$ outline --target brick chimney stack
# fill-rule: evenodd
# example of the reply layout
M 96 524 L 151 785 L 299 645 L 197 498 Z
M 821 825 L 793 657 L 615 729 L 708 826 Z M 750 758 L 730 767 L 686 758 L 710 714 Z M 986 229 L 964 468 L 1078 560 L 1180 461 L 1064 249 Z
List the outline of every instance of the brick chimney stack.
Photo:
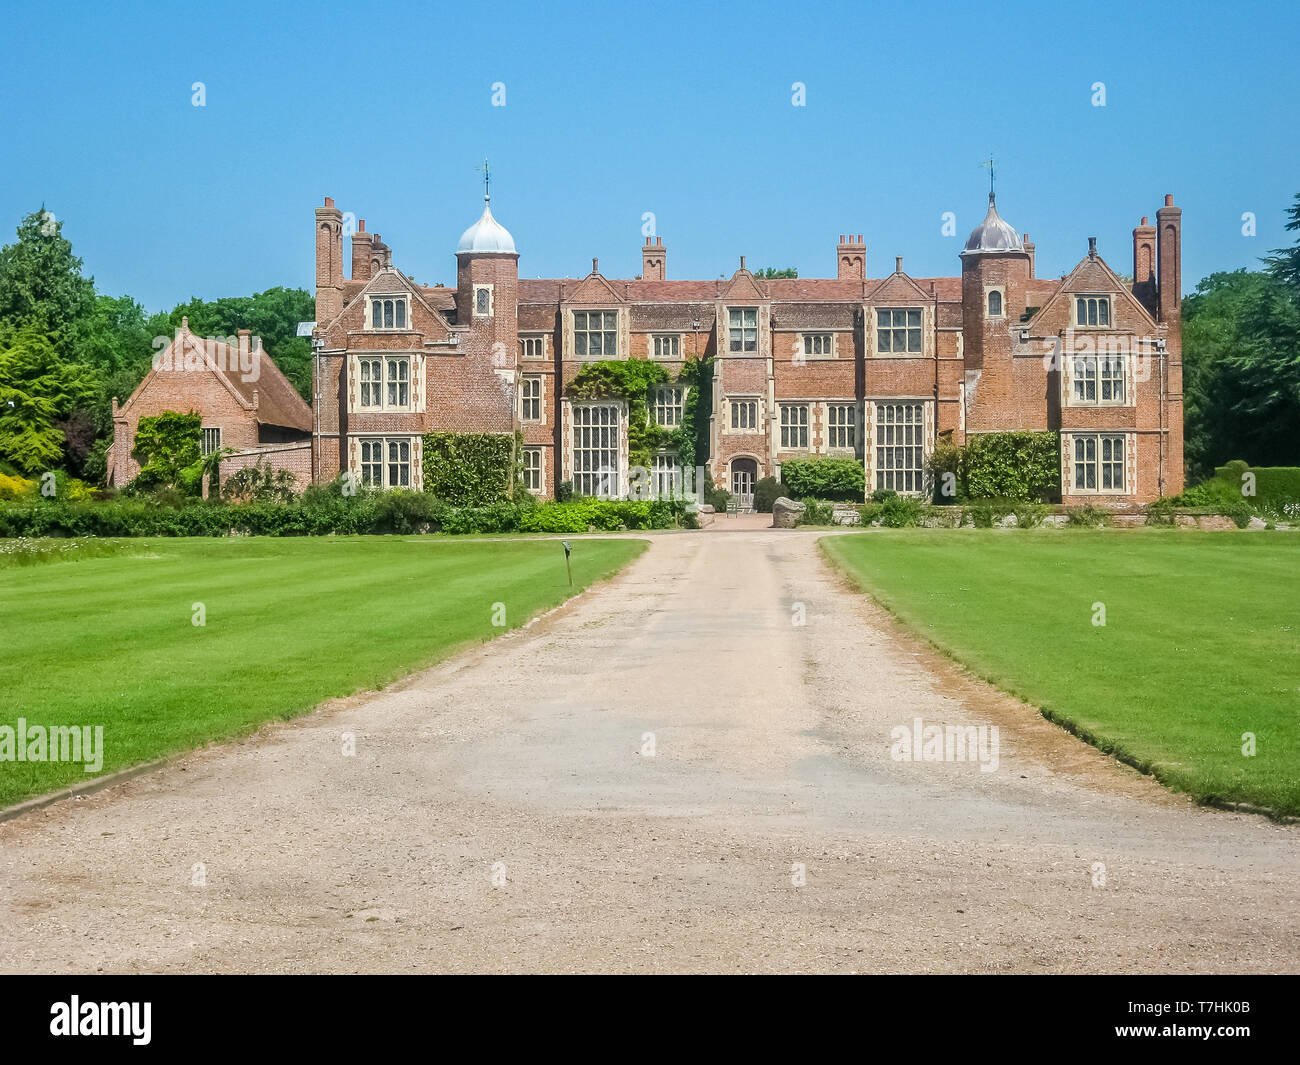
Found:
M 1157 210 L 1158 246 L 1158 302 L 1159 320 L 1170 325 L 1172 330 L 1181 324 L 1181 209 L 1174 206 L 1172 194 L 1166 194 L 1163 207 Z
M 326 197 L 323 206 L 315 209 L 316 225 L 316 320 L 322 326 L 331 322 L 343 311 L 342 212 L 336 208 L 332 198 Z
M 1133 229 L 1133 294 L 1154 317 L 1158 312 L 1158 289 L 1156 273 L 1156 247 L 1157 231 L 1155 227 L 1148 224 L 1148 216 L 1143 216 L 1139 225 Z
M 369 281 L 372 276 L 372 242 L 374 235 L 366 232 L 364 219 L 360 219 L 358 224 L 358 228 L 351 238 L 351 280 Z
M 845 236 L 841 234 L 836 250 L 837 260 L 837 279 L 860 280 L 865 279 L 865 261 L 866 247 L 861 234 Z
M 642 279 L 649 281 L 661 281 L 666 279 L 666 252 L 661 237 L 646 237 L 645 244 L 642 248 L 643 267 L 642 272 Z

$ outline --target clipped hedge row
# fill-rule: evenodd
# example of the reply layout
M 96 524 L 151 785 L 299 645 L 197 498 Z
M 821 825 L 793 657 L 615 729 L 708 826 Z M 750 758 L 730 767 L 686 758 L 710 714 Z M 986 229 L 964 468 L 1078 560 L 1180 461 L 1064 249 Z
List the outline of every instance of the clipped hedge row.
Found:
M 53 501 L 0 505 L 0 538 L 63 536 L 91 537 L 363 534 L 556 532 L 581 533 L 592 527 L 600 530 L 673 528 L 695 523 L 682 501 L 617 501 L 581 500 L 569 503 L 499 502 L 480 507 L 456 507 L 423 493 L 404 491 L 360 493 L 352 498 L 317 490 L 292 503 L 257 503 L 197 502 L 179 508 L 126 498 L 99 503 Z
M 1236 461 L 1215 469 L 1215 482 L 1222 482 L 1232 494 L 1266 511 L 1278 512 L 1286 505 L 1300 503 L 1300 467 L 1252 467 L 1242 461 Z M 1254 497 L 1243 497 L 1243 473 L 1254 474 Z

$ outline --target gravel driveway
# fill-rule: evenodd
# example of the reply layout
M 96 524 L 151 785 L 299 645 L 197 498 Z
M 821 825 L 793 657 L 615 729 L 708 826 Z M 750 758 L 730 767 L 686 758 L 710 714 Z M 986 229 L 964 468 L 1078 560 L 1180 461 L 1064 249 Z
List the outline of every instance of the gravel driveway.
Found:
M 355 698 L 97 793 L 0 824 L 0 969 L 7 971 L 878 971 L 1189 972 L 1300 971 L 1300 830 L 1247 815 L 1200 809 L 1097 753 L 909 640 L 821 561 L 815 533 L 752 530 L 662 534 L 624 573 L 533 625 L 381 692 Z M 928 724 L 999 727 L 998 766 L 891 759 L 891 729 Z M 355 736 L 355 756 L 343 756 L 345 733 Z

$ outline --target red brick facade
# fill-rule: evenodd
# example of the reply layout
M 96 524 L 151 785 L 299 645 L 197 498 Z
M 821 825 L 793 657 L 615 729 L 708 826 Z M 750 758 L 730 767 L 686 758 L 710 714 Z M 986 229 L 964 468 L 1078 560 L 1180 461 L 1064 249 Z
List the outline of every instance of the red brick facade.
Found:
M 1144 218 L 1133 234 L 1133 282 L 1124 282 L 1092 249 L 1063 280 L 1034 277 L 1035 246 L 1000 219 L 990 197 L 989 215 L 967 243 L 958 277 L 910 278 L 898 258 L 891 275 L 871 279 L 862 235 L 840 236 L 833 279 L 759 279 L 741 264 L 729 280 L 670 281 L 662 239 L 648 238 L 642 250 L 643 277 L 630 280 L 604 278 L 595 259 L 590 274 L 578 280 L 520 278 L 513 241 L 488 212 L 461 240 L 455 289 L 417 285 L 392 266 L 390 249 L 362 223 L 351 239 L 352 277 L 344 279 L 342 213 L 329 201 L 315 212 L 317 279 L 315 480 L 331 480 L 347 469 L 369 483 L 420 486 L 420 436 L 429 430 L 521 431 L 539 495 L 552 497 L 559 481 L 582 480 L 583 467 L 608 461 L 618 492 L 628 490 L 626 409 L 575 410 L 563 390 L 587 361 L 600 358 L 655 359 L 675 378 L 688 358 L 716 356 L 707 473 L 717 485 L 743 491 L 790 459 L 814 454 L 853 457 L 865 466 L 868 489 L 930 490 L 924 462 L 941 436 L 961 445 L 972 434 L 1019 429 L 1060 431 L 1064 502 L 1123 506 L 1178 493 L 1183 483 L 1180 298 L 1181 213 L 1168 196 L 1153 228 Z

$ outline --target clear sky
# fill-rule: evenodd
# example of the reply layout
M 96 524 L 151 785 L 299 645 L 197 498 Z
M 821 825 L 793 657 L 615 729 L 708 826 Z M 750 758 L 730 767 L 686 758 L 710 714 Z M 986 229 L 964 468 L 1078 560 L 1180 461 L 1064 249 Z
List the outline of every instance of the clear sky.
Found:
M 42 202 L 57 216 L 102 292 L 133 295 L 153 311 L 188 298 L 247 294 L 277 285 L 313 287 L 313 210 L 327 194 L 386 238 L 398 266 L 422 283 L 455 282 L 454 243 L 481 210 L 480 161 L 491 159 L 495 214 L 517 239 L 522 276 L 585 276 L 595 255 L 607 277 L 639 274 L 642 215 L 651 211 L 667 247 L 669 278 L 729 276 L 743 253 L 751 266 L 798 266 L 802 277 L 832 275 L 838 234 L 864 233 L 870 277 L 888 274 L 898 253 L 914 277 L 958 274 L 957 251 L 986 209 L 986 156 L 997 158 L 1000 212 L 1036 242 L 1039 276 L 1059 276 L 1085 254 L 1089 235 L 1117 271 L 1132 271 L 1130 229 L 1170 191 L 1184 212 L 1184 289 L 1209 272 L 1251 266 L 1270 249 L 1291 242 L 1282 214 L 1300 188 L 1300 3 L 1254 2 L 927 3 L 547 4 L 289 4 L 210 2 L 178 6 L 132 4 L 8 5 L 0 76 L 5 130 L 0 149 L 0 241 Z M 943 212 L 955 212 L 957 237 L 941 235 Z M 1257 214 L 1257 236 L 1242 236 L 1243 212 Z M 206 106 L 192 106 L 193 82 L 205 83 Z M 806 85 L 806 106 L 793 106 L 794 82 Z M 493 83 L 505 84 L 505 107 L 493 106 Z M 1095 82 L 1105 83 L 1105 106 L 1094 106 Z

